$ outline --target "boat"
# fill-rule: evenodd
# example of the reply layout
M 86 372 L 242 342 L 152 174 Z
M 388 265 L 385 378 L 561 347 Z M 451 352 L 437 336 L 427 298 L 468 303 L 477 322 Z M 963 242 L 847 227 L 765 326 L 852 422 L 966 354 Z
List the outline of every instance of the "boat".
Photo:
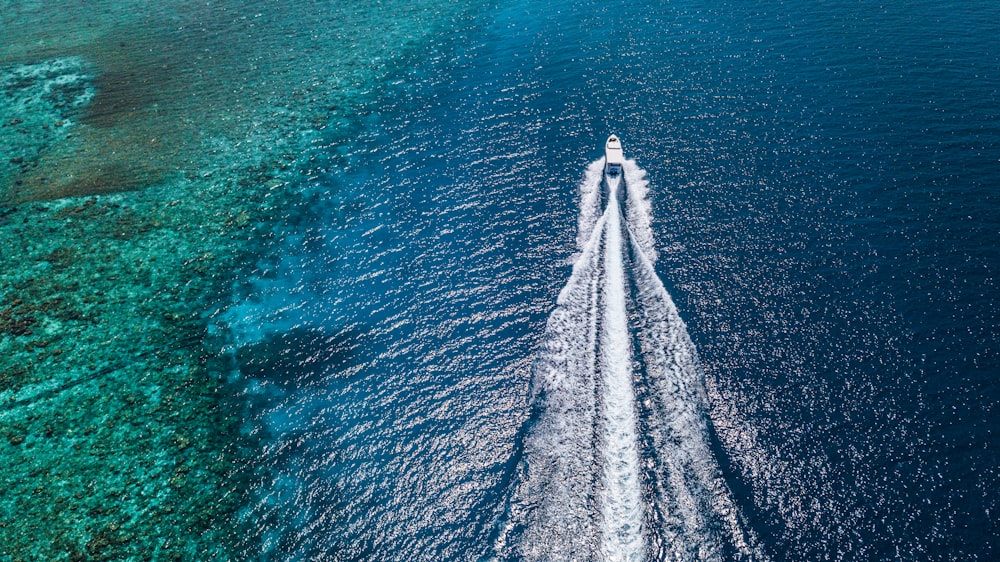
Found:
M 609 177 L 616 177 L 621 173 L 624 162 L 624 156 L 622 147 L 620 141 L 616 135 L 613 134 L 608 137 L 605 148 L 605 174 Z

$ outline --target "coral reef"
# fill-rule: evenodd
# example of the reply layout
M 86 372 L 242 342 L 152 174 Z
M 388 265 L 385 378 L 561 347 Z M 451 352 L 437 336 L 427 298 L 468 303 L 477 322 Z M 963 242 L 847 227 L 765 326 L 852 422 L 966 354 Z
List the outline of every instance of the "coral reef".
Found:
M 15 199 L 13 192 L 21 190 L 25 177 L 33 175 L 39 164 L 40 157 L 48 150 L 63 143 L 69 138 L 80 109 L 93 99 L 95 92 L 89 71 L 80 57 L 68 57 L 35 64 L 17 64 L 0 70 L 0 155 L 0 201 Z
M 105 0 L 71 4 L 0 3 L 0 152 L 0 376 L 0 560 L 236 560 L 231 546 L 247 540 L 232 528 L 244 497 L 239 442 L 241 409 L 222 380 L 220 352 L 205 335 L 209 317 L 226 303 L 232 285 L 288 220 L 289 210 L 311 205 L 301 188 L 313 175 L 319 153 L 356 128 L 355 116 L 419 41 L 438 31 L 465 8 L 458 4 L 391 2 L 368 6 L 308 2 L 292 10 L 261 2 L 228 2 L 210 6 L 173 1 L 156 4 Z M 337 362 L 348 350 L 338 341 L 323 339 Z M 261 364 L 277 376 L 286 364 Z

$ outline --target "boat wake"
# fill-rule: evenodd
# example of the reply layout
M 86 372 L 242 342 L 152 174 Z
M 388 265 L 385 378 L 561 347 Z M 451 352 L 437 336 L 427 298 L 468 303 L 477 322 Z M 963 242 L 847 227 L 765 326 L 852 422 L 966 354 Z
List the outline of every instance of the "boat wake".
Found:
M 675 306 L 652 266 L 656 260 L 645 172 L 632 160 L 624 161 L 621 174 L 605 175 L 603 158 L 589 165 L 580 186 L 580 213 L 578 221 L 578 256 L 549 321 L 532 377 L 533 412 L 521 459 L 495 547 L 499 560 L 595 560 L 618 561 L 675 560 L 755 560 L 763 558 L 732 499 L 710 447 L 701 370 L 696 351 Z

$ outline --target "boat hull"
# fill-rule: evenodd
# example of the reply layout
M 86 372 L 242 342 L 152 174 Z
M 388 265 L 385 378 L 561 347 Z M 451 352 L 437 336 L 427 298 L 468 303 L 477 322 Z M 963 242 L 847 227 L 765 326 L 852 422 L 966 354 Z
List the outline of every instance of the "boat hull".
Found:
M 612 134 L 607 140 L 605 148 L 605 167 L 604 171 L 606 176 L 612 177 L 616 177 L 620 175 L 622 171 L 622 167 L 624 163 L 624 156 L 622 147 L 620 141 L 616 135 Z

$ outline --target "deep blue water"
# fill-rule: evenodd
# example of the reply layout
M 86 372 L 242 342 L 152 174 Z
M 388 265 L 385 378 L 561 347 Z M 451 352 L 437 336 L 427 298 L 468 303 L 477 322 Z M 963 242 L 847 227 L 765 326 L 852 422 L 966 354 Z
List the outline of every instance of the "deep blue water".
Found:
M 534 426 L 529 388 L 549 317 L 577 254 L 578 184 L 611 131 L 621 135 L 627 156 L 648 172 L 658 273 L 677 306 L 700 357 L 707 392 L 701 397 L 714 463 L 763 559 L 987 560 L 997 556 L 998 456 L 995 440 L 1000 335 L 996 277 L 1000 262 L 1000 5 L 987 1 L 937 2 L 910 0 L 889 5 L 837 1 L 808 5 L 778 2 L 501 3 L 428 46 L 424 57 L 388 86 L 350 139 L 334 139 L 305 189 L 317 203 L 293 215 L 223 318 L 240 368 L 232 387 L 246 399 L 247 431 L 260 441 L 245 518 L 260 528 L 264 544 L 246 543 L 271 559 L 387 560 L 420 559 L 465 560 L 491 556 L 523 470 L 532 471 L 523 447 Z

